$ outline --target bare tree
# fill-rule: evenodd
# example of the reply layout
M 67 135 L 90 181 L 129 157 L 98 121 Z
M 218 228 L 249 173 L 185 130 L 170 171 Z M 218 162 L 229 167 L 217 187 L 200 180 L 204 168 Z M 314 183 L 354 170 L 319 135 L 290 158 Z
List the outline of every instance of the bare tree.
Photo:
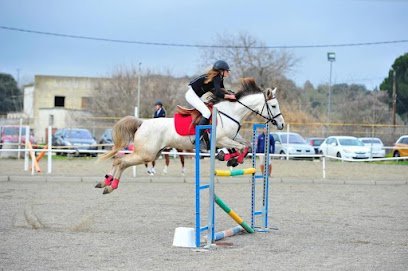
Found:
M 285 50 L 279 51 L 267 48 L 263 42 L 257 40 L 253 37 L 246 33 L 241 33 L 236 36 L 224 34 L 225 35 L 217 35 L 215 43 L 222 47 L 203 48 L 202 53 L 202 57 L 203 61 L 202 66 L 209 67 L 216 59 L 222 59 L 228 62 L 234 72 L 231 79 L 235 80 L 240 77 L 254 77 L 259 85 L 277 86 L 280 81 L 285 78 L 285 74 L 295 65 L 296 61 L 292 54 Z
M 335 120 L 344 122 L 349 123 L 357 123 L 376 124 L 387 123 L 391 116 L 387 105 L 380 100 L 384 97 L 384 93 L 372 92 L 367 91 L 354 94 L 350 95 L 336 96 L 336 105 L 337 109 L 335 113 Z
M 93 94 L 93 109 L 94 115 L 101 117 L 119 118 L 128 115 L 133 115 L 135 107 L 138 103 L 137 99 L 138 95 L 138 83 L 139 77 L 138 70 L 133 66 L 129 68 L 123 66 L 116 69 L 111 76 L 111 78 L 100 82 Z M 143 118 L 149 118 L 153 116 L 154 104 L 156 100 L 160 100 L 164 104 L 169 116 L 173 114 L 176 104 L 184 104 L 184 96 L 189 80 L 188 78 L 175 78 L 169 74 L 166 75 L 156 74 L 149 70 L 145 70 L 140 76 L 141 81 L 140 88 L 140 101 L 139 116 Z
M 94 111 L 98 116 L 119 117 L 134 114 L 134 108 L 137 103 L 137 71 L 133 66 L 129 69 L 125 67 L 118 67 L 113 73 L 110 79 L 100 82 L 93 93 L 93 106 Z

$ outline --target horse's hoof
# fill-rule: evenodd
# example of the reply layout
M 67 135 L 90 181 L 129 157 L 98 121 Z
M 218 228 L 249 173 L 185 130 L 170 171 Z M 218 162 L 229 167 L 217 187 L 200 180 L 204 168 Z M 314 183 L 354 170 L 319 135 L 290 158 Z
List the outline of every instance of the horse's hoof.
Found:
M 235 167 L 238 166 L 238 162 L 236 158 L 234 158 L 230 159 L 227 163 L 227 166 L 229 167 L 233 166 L 231 167 Z
M 107 194 L 111 193 L 114 189 L 110 186 L 106 186 L 103 192 L 103 194 Z
M 95 187 L 96 188 L 103 188 L 102 184 L 101 183 L 97 183 Z
M 222 150 L 220 151 L 219 151 L 215 157 L 217 159 L 220 161 L 224 161 L 225 157 L 225 154 L 223 150 Z

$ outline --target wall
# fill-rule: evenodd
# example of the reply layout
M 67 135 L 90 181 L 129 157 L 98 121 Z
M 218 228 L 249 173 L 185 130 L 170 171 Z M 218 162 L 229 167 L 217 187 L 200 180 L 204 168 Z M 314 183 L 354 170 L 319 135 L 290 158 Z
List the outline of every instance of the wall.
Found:
M 50 116 L 53 116 L 54 120 L 53 127 L 62 128 L 69 126 L 74 127 L 77 116 L 86 114 L 86 109 L 82 108 L 82 97 L 92 97 L 94 91 L 99 83 L 103 83 L 110 79 L 104 78 L 78 77 L 59 76 L 37 75 L 36 74 L 34 84 L 24 87 L 24 112 L 28 114 L 31 120 L 29 124 L 34 130 L 34 134 L 38 142 L 45 142 L 45 130 L 50 124 Z M 64 107 L 55 107 L 55 96 L 61 96 L 65 97 L 65 102 Z

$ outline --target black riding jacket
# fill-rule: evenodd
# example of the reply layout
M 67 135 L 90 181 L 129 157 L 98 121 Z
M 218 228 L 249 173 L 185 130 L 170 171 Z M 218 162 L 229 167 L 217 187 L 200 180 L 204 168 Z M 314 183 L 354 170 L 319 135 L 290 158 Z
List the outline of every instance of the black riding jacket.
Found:
M 197 96 L 201 97 L 202 96 L 207 92 L 212 92 L 215 96 L 220 98 L 224 98 L 225 93 L 224 89 L 223 78 L 221 75 L 214 77 L 212 81 L 205 84 L 204 82 L 206 79 L 207 74 L 204 74 L 192 80 L 189 84 L 197 95 Z

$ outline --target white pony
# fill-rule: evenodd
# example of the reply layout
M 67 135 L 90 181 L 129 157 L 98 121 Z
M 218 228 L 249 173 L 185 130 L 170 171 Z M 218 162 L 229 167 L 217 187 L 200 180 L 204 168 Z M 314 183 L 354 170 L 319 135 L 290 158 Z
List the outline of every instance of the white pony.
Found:
M 141 120 L 132 116 L 126 116 L 117 122 L 113 128 L 113 137 L 114 145 L 112 150 L 101 156 L 101 159 L 107 159 L 113 157 L 133 140 L 134 144 L 134 149 L 133 153 L 119 157 L 115 157 L 113 161 L 110 173 L 106 175 L 104 180 L 100 181 L 96 186 L 98 188 L 105 188 L 103 194 L 109 193 L 118 187 L 120 178 L 124 170 L 128 167 L 154 161 L 166 147 L 170 147 L 180 149 L 194 149 L 194 136 L 181 136 L 176 132 L 173 118 L 156 118 L 145 120 Z M 284 126 L 284 120 L 280 110 L 278 101 L 275 95 L 277 90 L 268 88 L 263 90 L 256 85 L 254 78 L 245 78 L 241 80 L 242 85 L 242 89 L 235 94 L 237 99 L 233 102 L 224 100 L 220 101 L 213 101 L 218 111 L 216 131 L 216 143 L 217 147 L 235 148 L 243 153 L 240 163 L 248 152 L 248 144 L 241 140 L 236 139 L 242 119 L 249 113 L 256 113 L 275 125 L 280 131 Z

